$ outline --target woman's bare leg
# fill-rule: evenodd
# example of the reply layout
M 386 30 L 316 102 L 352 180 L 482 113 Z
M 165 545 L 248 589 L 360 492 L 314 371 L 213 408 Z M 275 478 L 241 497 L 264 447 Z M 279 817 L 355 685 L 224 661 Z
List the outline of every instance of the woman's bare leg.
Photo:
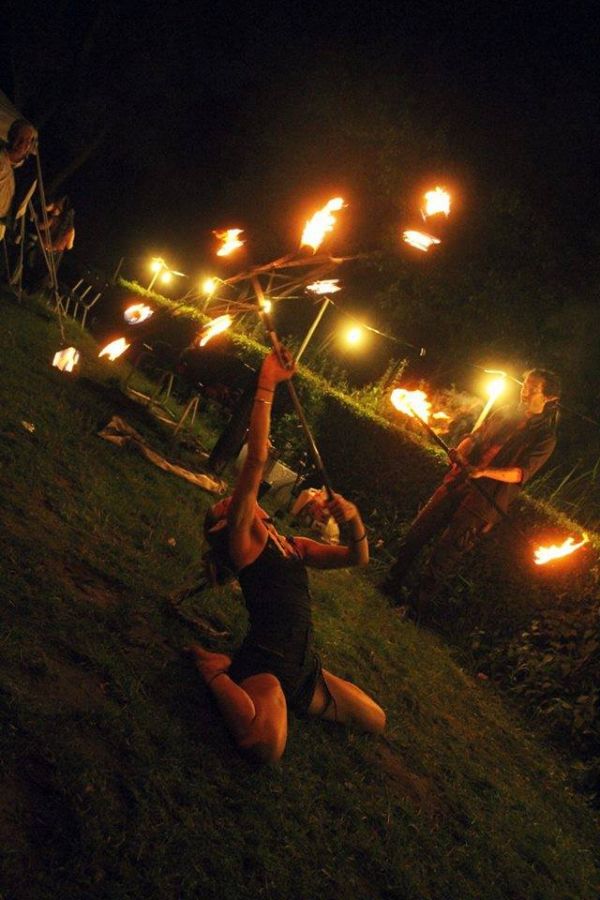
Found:
M 256 760 L 262 762 L 277 762 L 283 754 L 287 739 L 287 705 L 278 679 L 267 672 L 248 677 L 239 685 L 228 676 L 227 672 L 231 664 L 231 658 L 224 654 L 211 653 L 195 643 L 188 648 L 207 686 L 214 696 L 226 724 L 239 748 L 247 752 Z
M 386 715 L 382 708 L 363 691 L 355 685 L 323 669 L 322 675 L 327 687 L 329 694 L 321 682 L 317 684 L 308 712 L 312 715 L 328 720 L 352 726 L 360 730 L 372 733 L 382 733 L 386 723 Z

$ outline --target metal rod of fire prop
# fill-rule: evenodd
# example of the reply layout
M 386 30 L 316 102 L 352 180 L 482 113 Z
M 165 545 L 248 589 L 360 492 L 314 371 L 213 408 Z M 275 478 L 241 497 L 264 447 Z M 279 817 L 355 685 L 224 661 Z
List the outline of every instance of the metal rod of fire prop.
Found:
M 433 441 L 447 454 L 449 459 L 454 463 L 453 454 L 450 448 L 444 441 L 422 417 L 415 410 L 409 403 L 407 405 L 412 414 L 423 426 Z M 474 487 L 503 519 L 510 518 L 507 514 L 478 482 L 476 479 L 472 479 L 471 483 Z M 467 468 L 461 462 L 456 463 L 463 469 Z M 526 535 L 522 535 L 529 541 L 531 540 Z
M 294 386 L 290 379 L 286 383 L 291 400 L 307 441 L 310 452 L 317 470 L 326 490 L 329 500 L 333 499 L 333 491 L 331 482 L 322 460 L 321 456 L 307 421 Z M 258 278 L 253 277 L 252 281 L 259 303 L 260 315 L 271 344 L 281 363 L 284 364 L 280 342 L 269 315 L 264 309 L 265 299 L 263 291 Z
M 325 312 L 331 301 L 329 297 L 325 296 L 320 306 L 319 310 L 306 334 L 304 339 L 296 355 L 296 363 L 299 362 L 315 331 Z

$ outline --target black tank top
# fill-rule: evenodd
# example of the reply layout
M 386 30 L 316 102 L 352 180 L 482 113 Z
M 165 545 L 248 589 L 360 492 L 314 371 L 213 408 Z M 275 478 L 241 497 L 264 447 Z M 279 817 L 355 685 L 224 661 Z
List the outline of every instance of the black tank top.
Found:
M 304 648 L 307 637 L 312 632 L 311 609 L 311 599 L 308 582 L 308 574 L 302 558 L 284 556 L 270 537 L 263 550 L 255 561 L 240 571 L 238 575 L 249 617 L 249 632 L 245 641 L 287 655 L 293 646 Z

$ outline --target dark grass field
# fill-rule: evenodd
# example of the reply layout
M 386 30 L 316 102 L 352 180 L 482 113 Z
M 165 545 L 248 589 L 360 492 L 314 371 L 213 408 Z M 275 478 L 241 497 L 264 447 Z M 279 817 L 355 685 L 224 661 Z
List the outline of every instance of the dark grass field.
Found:
M 207 693 L 182 648 L 198 636 L 172 612 L 167 595 L 199 575 L 202 549 L 199 524 L 212 495 L 97 437 L 112 414 L 124 417 L 157 449 L 201 472 L 203 456 L 170 443 L 171 431 L 121 390 L 127 367 L 97 361 L 95 344 L 71 324 L 67 336 L 83 353 L 80 373 L 73 378 L 49 367 L 60 338 L 53 316 L 41 305 L 1 296 L 0 363 L 1 368 L 0 449 L 1 515 L 0 728 L 0 897 L 5 898 L 371 898 L 596 898 L 600 891 L 597 824 L 592 813 L 570 788 L 564 764 L 497 695 L 492 684 L 462 672 L 439 637 L 400 619 L 367 579 L 352 572 L 315 573 L 313 580 L 317 639 L 327 668 L 364 686 L 388 711 L 388 729 L 385 738 L 363 737 L 317 721 L 291 720 L 288 748 L 280 766 L 260 769 L 247 764 L 236 752 Z M 237 592 L 231 589 L 194 595 L 185 602 L 185 611 L 223 625 L 234 637 L 210 646 L 231 651 L 244 629 L 244 615 Z M 201 414 L 199 440 L 207 447 L 216 439 L 215 419 Z

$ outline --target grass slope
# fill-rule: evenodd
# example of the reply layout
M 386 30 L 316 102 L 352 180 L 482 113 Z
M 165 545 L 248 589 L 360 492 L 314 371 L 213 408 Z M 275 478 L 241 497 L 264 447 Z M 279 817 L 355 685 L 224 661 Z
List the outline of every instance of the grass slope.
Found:
M 195 635 L 170 612 L 165 595 L 198 573 L 201 551 L 198 522 L 211 497 L 203 491 L 96 437 L 112 414 L 121 414 L 160 449 L 168 450 L 168 434 L 118 388 L 114 368 L 96 360 L 92 342 L 69 325 L 70 333 L 84 355 L 81 374 L 74 379 L 48 366 L 59 340 L 53 319 L 43 308 L 2 296 L 0 448 L 1 515 L 0 736 L 0 895 L 4 898 L 322 898 L 597 898 L 600 881 L 596 858 L 598 831 L 590 811 L 569 791 L 561 762 L 536 741 L 495 696 L 490 684 L 464 675 L 439 639 L 400 620 L 366 580 L 351 572 L 314 573 L 315 619 L 320 647 L 328 668 L 365 686 L 387 709 L 390 727 L 384 740 L 355 735 L 316 721 L 291 721 L 288 749 L 280 767 L 255 769 L 237 755 L 207 694 L 180 648 Z M 245 624 L 238 594 L 230 590 L 199 595 L 187 601 L 187 610 L 217 617 L 239 638 Z

